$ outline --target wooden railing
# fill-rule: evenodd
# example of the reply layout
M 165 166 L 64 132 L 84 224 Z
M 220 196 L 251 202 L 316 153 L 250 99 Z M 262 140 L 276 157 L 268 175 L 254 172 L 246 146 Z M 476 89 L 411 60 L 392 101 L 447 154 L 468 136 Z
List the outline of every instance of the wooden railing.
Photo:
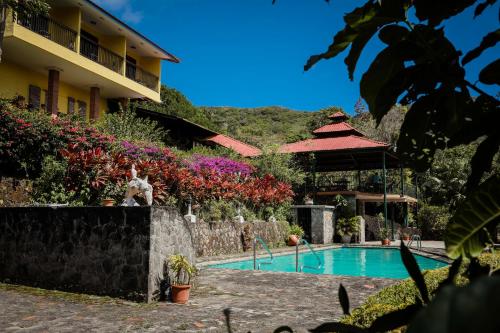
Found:
M 122 74 L 123 58 L 117 54 L 99 45 L 93 41 L 83 36 L 80 36 L 80 54 L 85 57 L 98 63 L 118 73 Z
M 157 90 L 159 79 L 157 76 L 141 68 L 130 62 L 127 62 L 126 71 L 126 77 L 135 81 L 153 90 Z
M 17 16 L 17 23 L 24 27 L 65 47 L 71 50 L 76 51 L 77 32 L 59 23 L 48 17 L 40 15 L 33 15 L 20 12 Z
M 366 180 L 359 183 L 355 177 L 340 178 L 326 177 L 321 177 L 321 176 L 316 179 L 316 183 L 314 185 L 310 179 L 306 180 L 306 185 L 308 188 L 317 192 L 332 192 L 351 191 L 355 191 L 380 194 L 384 193 L 383 183 L 379 182 L 373 182 Z M 398 181 L 394 182 L 388 181 L 386 185 L 387 193 L 396 194 L 401 194 L 401 183 Z M 409 196 L 416 197 L 416 187 L 412 184 L 404 183 L 404 193 Z

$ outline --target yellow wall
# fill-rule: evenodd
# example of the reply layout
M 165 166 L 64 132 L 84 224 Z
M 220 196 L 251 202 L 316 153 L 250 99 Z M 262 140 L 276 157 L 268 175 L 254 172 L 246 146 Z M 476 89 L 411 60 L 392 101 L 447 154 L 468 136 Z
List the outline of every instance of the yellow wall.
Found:
M 55 7 L 50 9 L 50 17 L 54 19 L 57 22 L 77 32 L 79 31 L 80 25 L 80 9 L 76 7 Z
M 159 81 L 160 83 L 161 81 L 161 59 L 157 58 L 148 57 L 144 57 L 140 56 L 137 52 L 131 50 L 127 50 L 127 54 L 136 60 L 136 65 L 151 73 L 158 77 Z M 156 86 L 156 91 L 159 91 L 160 87 L 159 83 L 157 87 Z
M 0 94 L 0 98 L 12 98 L 18 95 L 24 96 L 27 103 L 29 100 L 29 86 L 33 85 L 41 88 L 42 92 L 40 102 L 42 105 L 47 100 L 44 91 L 47 91 L 48 81 L 48 72 L 46 75 L 28 70 L 18 65 L 4 61 L 0 65 Z M 75 100 L 75 114 L 78 114 L 77 101 L 79 100 L 85 102 L 87 106 L 87 118 L 88 120 L 90 109 L 90 87 L 88 91 L 77 88 L 64 82 L 64 73 L 61 73 L 59 89 L 58 107 L 60 112 L 64 113 L 68 113 L 68 97 L 73 97 Z M 101 115 L 107 110 L 107 100 L 101 97 Z

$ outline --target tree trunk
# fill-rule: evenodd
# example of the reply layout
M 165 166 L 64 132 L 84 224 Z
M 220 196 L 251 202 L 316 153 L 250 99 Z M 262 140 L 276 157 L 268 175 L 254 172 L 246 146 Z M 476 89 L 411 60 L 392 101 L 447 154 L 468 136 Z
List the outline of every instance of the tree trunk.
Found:
M 7 14 L 7 5 L 5 1 L 1 0 L 0 1 L 0 63 L 2 62 L 3 44 L 3 40 L 6 26 Z

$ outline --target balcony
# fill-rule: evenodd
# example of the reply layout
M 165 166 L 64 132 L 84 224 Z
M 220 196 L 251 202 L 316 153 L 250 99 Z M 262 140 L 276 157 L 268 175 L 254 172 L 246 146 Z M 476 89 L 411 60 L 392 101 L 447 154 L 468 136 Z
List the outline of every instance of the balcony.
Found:
M 80 35 L 80 54 L 85 57 L 106 67 L 118 73 L 122 74 L 123 58 L 115 53 Z
M 107 68 L 156 92 L 158 91 L 159 77 L 133 64 L 127 63 L 126 69 L 124 74 L 123 66 L 125 59 L 121 56 L 78 33 L 70 28 L 65 26 L 46 16 L 25 14 L 19 14 L 16 19 L 18 24 L 41 36 L 42 36 L 82 56 Z M 79 51 L 77 46 L 78 38 L 80 43 Z
M 19 13 L 17 17 L 17 23 L 26 28 L 56 43 L 76 52 L 77 32 L 57 22 L 46 16 L 34 15 Z
M 151 89 L 156 90 L 158 86 L 159 78 L 153 74 L 143 69 L 128 61 L 127 60 L 126 71 L 126 77 L 135 81 Z

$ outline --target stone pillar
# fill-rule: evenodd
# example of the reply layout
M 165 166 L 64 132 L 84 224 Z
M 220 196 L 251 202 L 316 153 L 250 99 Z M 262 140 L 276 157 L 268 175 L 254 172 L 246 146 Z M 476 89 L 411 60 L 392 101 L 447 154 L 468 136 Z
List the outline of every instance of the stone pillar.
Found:
M 360 230 L 359 237 L 360 235 L 359 242 L 362 244 L 364 244 L 366 240 L 365 232 L 366 230 L 366 225 L 365 221 L 364 216 L 360 216 Z
M 100 110 L 100 88 L 98 87 L 91 87 L 90 96 L 90 119 L 94 120 L 99 118 Z
M 47 100 L 47 112 L 53 115 L 58 115 L 58 102 L 59 88 L 59 84 L 60 72 L 55 69 L 49 69 L 48 81 Z

